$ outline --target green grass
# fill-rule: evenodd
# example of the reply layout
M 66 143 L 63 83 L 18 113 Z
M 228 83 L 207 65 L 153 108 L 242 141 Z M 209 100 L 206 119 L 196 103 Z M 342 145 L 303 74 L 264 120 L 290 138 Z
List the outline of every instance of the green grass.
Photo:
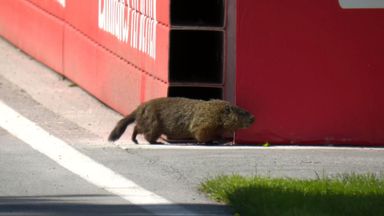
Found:
M 233 207 L 237 215 L 246 216 L 261 216 L 265 215 L 278 216 L 315 216 L 319 215 L 323 216 L 330 215 L 339 216 L 343 215 L 348 216 L 362 215 L 360 216 L 377 215 L 384 215 L 384 179 L 371 175 L 346 174 L 331 178 L 325 178 L 313 180 L 306 180 L 282 178 L 277 179 L 262 177 L 243 177 L 238 175 L 228 176 L 222 176 L 207 181 L 201 185 L 201 190 L 205 192 L 212 198 L 218 201 L 226 203 Z

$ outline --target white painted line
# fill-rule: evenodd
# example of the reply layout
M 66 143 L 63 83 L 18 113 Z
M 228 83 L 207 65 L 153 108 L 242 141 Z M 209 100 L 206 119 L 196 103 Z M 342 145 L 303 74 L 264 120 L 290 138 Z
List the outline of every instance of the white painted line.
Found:
M 89 182 L 128 201 L 129 203 L 138 205 L 157 205 L 172 204 L 172 202 L 154 193 L 143 188 L 119 174 L 81 153 L 60 139 L 50 134 L 33 122 L 24 117 L 5 104 L 0 99 L 0 127 L 1 127 L 35 149 L 48 157 L 63 167 L 79 176 Z M 179 213 L 183 215 L 194 215 L 183 208 L 176 206 L 167 210 Z M 155 211 L 152 206 L 149 210 Z M 155 214 L 159 212 L 153 212 Z

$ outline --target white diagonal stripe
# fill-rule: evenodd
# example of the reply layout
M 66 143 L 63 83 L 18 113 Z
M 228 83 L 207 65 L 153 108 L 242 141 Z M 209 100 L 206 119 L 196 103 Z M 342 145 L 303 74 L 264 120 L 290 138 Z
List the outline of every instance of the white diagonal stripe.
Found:
M 60 139 L 50 134 L 35 123 L 24 117 L 5 104 L 0 99 L 0 127 L 1 127 L 36 150 L 45 155 L 63 167 L 79 176 L 89 182 L 114 194 L 119 196 L 132 204 L 143 205 L 157 205 L 172 204 L 172 202 L 154 193 L 143 188 L 119 174 L 83 154 Z M 176 205 L 171 207 L 170 211 L 179 215 L 194 215 L 194 213 Z M 151 211 L 155 211 L 152 206 Z M 152 212 L 155 214 L 160 212 Z

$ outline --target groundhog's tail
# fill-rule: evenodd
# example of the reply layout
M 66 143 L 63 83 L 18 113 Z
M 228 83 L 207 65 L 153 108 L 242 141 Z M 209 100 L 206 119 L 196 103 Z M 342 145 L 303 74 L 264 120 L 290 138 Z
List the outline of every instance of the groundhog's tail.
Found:
M 122 119 L 120 120 L 110 134 L 108 140 L 110 141 L 114 141 L 118 140 L 125 131 L 129 124 L 133 123 L 135 121 L 135 117 L 136 111 L 133 112 Z

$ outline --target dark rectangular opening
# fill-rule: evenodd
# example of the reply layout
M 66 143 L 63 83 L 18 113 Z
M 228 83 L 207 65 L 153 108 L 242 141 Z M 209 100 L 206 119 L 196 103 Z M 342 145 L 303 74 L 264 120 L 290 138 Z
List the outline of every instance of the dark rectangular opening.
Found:
M 224 27 L 225 7 L 225 0 L 171 0 L 171 24 L 177 26 L 201 26 L 220 27 Z
M 221 31 L 207 31 L 185 30 L 172 30 L 170 36 L 170 46 L 169 69 L 169 78 L 170 82 L 195 82 L 206 83 L 221 84 L 223 81 L 223 55 L 224 33 Z
M 188 87 L 180 86 L 170 86 L 168 90 L 168 96 L 171 97 L 184 97 L 194 99 L 210 100 L 211 99 L 223 99 L 223 92 L 222 88 L 210 87 L 194 87 L 186 86 Z

